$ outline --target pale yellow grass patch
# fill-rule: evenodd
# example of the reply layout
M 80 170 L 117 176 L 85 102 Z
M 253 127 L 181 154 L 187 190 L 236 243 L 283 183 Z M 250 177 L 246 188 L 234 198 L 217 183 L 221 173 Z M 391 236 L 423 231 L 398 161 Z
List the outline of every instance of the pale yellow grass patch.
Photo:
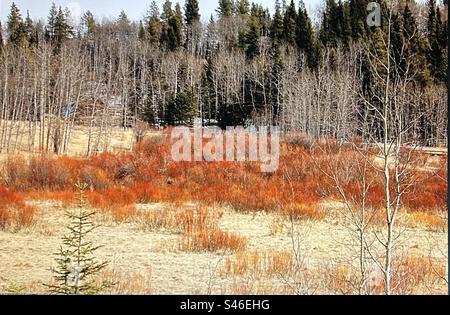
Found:
M 181 294 L 265 293 L 276 294 L 288 292 L 284 281 L 276 275 L 277 263 L 270 267 L 270 257 L 266 268 L 261 267 L 259 278 L 249 273 L 240 276 L 224 275 L 222 271 L 226 260 L 236 261 L 236 256 L 227 253 L 183 252 L 178 249 L 179 235 L 173 231 L 142 230 L 137 221 L 100 227 L 93 232 L 90 239 L 97 245 L 104 245 L 97 252 L 98 259 L 111 261 L 107 269 L 116 271 L 117 281 L 121 283 L 114 293 Z M 273 254 L 282 252 L 291 253 L 294 235 L 301 235 L 302 249 L 309 269 L 320 269 L 323 264 L 330 261 L 347 264 L 350 251 L 351 238 L 347 229 L 341 224 L 336 224 L 335 217 L 318 222 L 296 222 L 294 234 L 288 227 L 274 236 L 271 230 L 276 215 L 259 213 L 249 214 L 236 213 L 225 207 L 219 225 L 222 230 L 239 235 L 248 239 L 246 253 L 256 252 Z M 63 209 L 56 203 L 43 202 L 35 204 L 39 208 L 37 225 L 31 230 L 17 233 L 0 232 L 0 292 L 12 292 L 43 293 L 46 289 L 40 284 L 51 282 L 50 268 L 55 265 L 53 253 L 57 252 L 67 224 Z M 442 260 L 447 254 L 447 233 L 430 231 L 417 227 L 404 229 L 402 236 L 402 243 L 398 245 L 406 252 L 419 257 L 432 255 Z M 139 205 L 137 209 L 158 209 L 159 205 Z M 433 250 L 436 243 L 446 250 L 441 251 Z M 268 270 L 273 274 L 268 278 L 261 270 Z M 131 279 L 129 284 L 123 282 L 127 279 Z

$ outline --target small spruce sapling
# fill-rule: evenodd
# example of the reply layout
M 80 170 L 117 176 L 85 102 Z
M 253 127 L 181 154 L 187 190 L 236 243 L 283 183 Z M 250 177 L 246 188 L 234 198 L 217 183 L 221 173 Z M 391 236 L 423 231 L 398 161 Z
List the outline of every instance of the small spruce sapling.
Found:
M 63 244 L 56 256 L 57 268 L 52 268 L 53 278 L 54 280 L 52 284 L 46 285 L 51 293 L 58 294 L 74 295 L 79 294 L 95 294 L 114 285 L 108 282 L 97 283 L 94 279 L 95 274 L 96 275 L 108 265 L 108 261 L 102 262 L 98 262 L 95 258 L 94 253 L 102 246 L 95 246 L 85 238 L 96 228 L 91 219 L 96 213 L 85 210 L 85 191 L 87 188 L 87 184 L 77 184 L 76 187 L 79 193 L 77 210 L 72 212 L 67 211 L 67 217 L 71 220 L 67 227 L 69 231 L 63 238 Z

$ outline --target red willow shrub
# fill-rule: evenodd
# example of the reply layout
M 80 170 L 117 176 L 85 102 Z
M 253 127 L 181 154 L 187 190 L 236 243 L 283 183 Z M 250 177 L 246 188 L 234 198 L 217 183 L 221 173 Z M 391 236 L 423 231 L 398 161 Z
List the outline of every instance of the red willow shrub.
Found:
M 279 171 L 269 174 L 261 174 L 258 163 L 209 162 L 173 162 L 170 154 L 171 148 L 167 130 L 163 135 L 152 137 L 136 145 L 132 153 L 103 153 L 87 159 L 79 159 L 64 157 L 36 156 L 27 161 L 21 158 L 12 158 L 4 163 L 4 176 L 6 185 L 15 191 L 40 193 L 61 192 L 59 196 L 55 194 L 54 199 L 69 199 L 75 183 L 79 181 L 87 183 L 91 191 L 91 204 L 102 209 L 130 206 L 135 202 L 139 203 L 196 201 L 207 204 L 227 204 L 239 211 L 274 211 L 281 212 L 293 204 L 311 217 L 321 216 L 312 210 L 322 198 L 340 198 L 339 194 L 334 184 L 322 171 L 338 170 L 337 175 L 344 191 L 357 202 L 361 195 L 361 175 L 360 168 L 364 160 L 354 148 L 347 146 L 338 146 L 336 142 L 312 144 L 303 137 L 282 143 Z M 403 206 L 415 211 L 446 210 L 447 191 L 446 173 L 442 171 L 440 176 L 426 178 L 426 172 L 418 170 L 411 174 L 420 178 L 403 197 Z M 382 175 L 369 168 L 366 178 L 371 184 L 367 197 L 367 205 L 376 208 L 382 208 L 384 203 Z
M 108 190 L 98 191 L 91 191 L 86 194 L 87 199 L 90 205 L 95 208 L 111 214 L 114 220 L 118 222 L 124 222 L 133 217 L 137 214 L 136 204 L 137 198 L 135 193 L 128 189 L 119 189 L 113 188 Z
M 417 172 L 417 182 L 403 196 L 402 200 L 403 204 L 408 210 L 415 211 L 431 212 L 436 211 L 447 211 L 448 187 L 447 180 L 437 174 L 435 174 L 428 172 Z
M 51 157 L 47 155 L 32 156 L 28 161 L 19 157 L 12 157 L 4 163 L 4 173 L 5 181 L 9 187 L 16 191 L 22 192 L 31 191 L 56 191 L 73 190 L 75 184 L 79 181 L 87 183 L 93 189 L 102 189 L 113 186 L 112 178 L 102 169 L 94 166 L 91 160 L 76 159 L 63 156 L 59 157 Z
M 31 226 L 34 223 L 36 210 L 34 207 L 26 205 L 22 197 L 0 184 L 0 229 L 10 229 L 17 230 Z
M 164 197 L 164 193 L 160 187 L 152 183 L 148 182 L 139 182 L 130 187 L 130 188 L 136 195 L 136 201 L 139 203 L 144 204 L 156 202 L 161 201 Z
M 77 195 L 75 191 L 38 191 L 40 192 L 34 191 L 23 193 L 19 193 L 24 199 L 39 200 L 41 201 L 52 200 L 60 202 L 63 207 L 68 207 L 72 206 L 78 202 Z

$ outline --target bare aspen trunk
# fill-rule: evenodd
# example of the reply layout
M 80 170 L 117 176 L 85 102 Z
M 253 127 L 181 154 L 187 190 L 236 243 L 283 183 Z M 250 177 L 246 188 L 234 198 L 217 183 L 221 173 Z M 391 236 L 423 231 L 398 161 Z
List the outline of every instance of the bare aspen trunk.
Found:
M 390 139 L 389 114 L 391 109 L 390 104 L 391 101 L 390 96 L 391 58 L 388 54 L 386 68 L 387 72 L 385 89 L 383 120 L 383 146 L 384 168 L 385 194 L 385 207 L 387 223 L 387 238 L 385 246 L 386 247 L 385 268 L 385 294 L 390 296 L 391 292 L 392 245 L 393 239 L 393 233 L 394 223 L 391 209 L 390 176 L 389 161 L 391 149 L 389 143 Z M 390 34 L 391 22 L 389 18 L 388 27 L 388 31 L 387 50 L 390 55 L 391 49 Z

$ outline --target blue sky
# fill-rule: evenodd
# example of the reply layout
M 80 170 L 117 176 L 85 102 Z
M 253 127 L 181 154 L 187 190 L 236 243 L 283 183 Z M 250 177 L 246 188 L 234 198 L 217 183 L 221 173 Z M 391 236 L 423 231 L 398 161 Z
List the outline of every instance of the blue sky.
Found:
M 18 5 L 24 16 L 27 9 L 30 11 L 30 15 L 34 18 L 46 18 L 48 14 L 52 1 L 64 7 L 69 7 L 76 15 L 89 10 L 93 12 L 95 16 L 101 19 L 102 17 L 113 18 L 117 17 L 123 9 L 131 19 L 137 20 L 141 19 L 150 5 L 151 0 L 0 0 L 0 17 L 1 21 L 5 22 L 9 11 L 10 6 L 13 1 Z M 202 20 L 208 20 L 211 14 L 215 14 L 215 10 L 217 7 L 218 0 L 199 0 L 200 4 L 200 9 L 202 16 Z M 309 12 L 313 13 L 323 0 L 304 0 L 305 5 Z M 253 0 L 253 2 L 260 3 L 273 10 L 275 0 Z M 184 0 L 172 0 L 173 3 L 178 2 L 184 6 Z M 156 0 L 161 9 L 164 0 Z

